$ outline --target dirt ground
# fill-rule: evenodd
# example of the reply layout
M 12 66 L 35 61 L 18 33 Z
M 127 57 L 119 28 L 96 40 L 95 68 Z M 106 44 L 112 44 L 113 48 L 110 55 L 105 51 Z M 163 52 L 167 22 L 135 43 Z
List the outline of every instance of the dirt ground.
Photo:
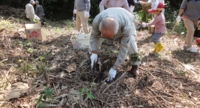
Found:
M 46 108 L 119 108 L 200 108 L 200 46 L 197 46 L 194 41 L 194 46 L 198 51 L 198 53 L 190 53 L 182 50 L 182 45 L 184 41 L 184 35 L 178 35 L 169 29 L 165 36 L 161 40 L 165 48 L 163 51 L 158 54 L 152 53 L 153 48 L 153 44 L 151 41 L 151 34 L 146 30 L 140 30 L 135 37 L 139 50 L 139 52 L 142 57 L 142 63 L 139 67 L 140 75 L 134 79 L 128 72 L 130 65 L 127 59 L 118 70 L 116 79 L 110 84 L 104 83 L 109 70 L 115 61 L 119 50 L 119 42 L 104 41 L 99 54 L 98 55 L 98 62 L 95 66 L 94 77 L 91 77 L 90 60 L 90 55 L 88 50 L 74 50 L 70 38 L 75 28 L 73 24 L 62 21 L 56 22 L 46 21 L 46 25 L 42 27 L 43 36 L 47 36 L 47 40 L 45 42 L 35 41 L 29 41 L 25 39 L 24 24 L 26 20 L 22 20 L 13 13 L 24 12 L 21 10 L 14 9 L 3 6 L 0 6 L 0 9 L 9 10 L 9 9 L 14 11 L 12 13 L 5 11 L 1 13 L 0 25 L 0 68 L 1 72 L 0 77 L 0 104 L 1 108 L 34 108 L 39 104 Z M 52 94 L 45 94 L 46 98 L 41 99 L 38 103 L 37 99 L 41 97 L 45 87 L 53 90 Z

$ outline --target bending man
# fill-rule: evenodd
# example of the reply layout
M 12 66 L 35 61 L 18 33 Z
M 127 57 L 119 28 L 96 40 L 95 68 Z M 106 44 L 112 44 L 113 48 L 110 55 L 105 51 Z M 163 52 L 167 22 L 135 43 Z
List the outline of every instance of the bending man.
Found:
M 120 48 L 118 56 L 116 61 L 113 65 L 109 71 L 109 75 L 107 79 L 107 82 L 110 82 L 115 78 L 117 69 L 124 61 L 127 54 L 129 54 L 130 58 L 130 61 L 132 65 L 130 72 L 135 77 L 137 76 L 138 72 L 138 66 L 141 62 L 139 57 L 137 53 L 138 53 L 137 45 L 135 39 L 134 40 L 134 35 L 136 35 L 135 27 L 133 23 L 134 18 L 132 14 L 126 10 L 122 8 L 108 8 L 97 15 L 93 21 L 92 27 L 92 31 L 90 39 L 90 43 L 92 51 L 91 60 L 91 67 L 93 68 L 94 63 L 97 61 L 98 53 L 100 47 L 102 43 L 103 39 L 109 39 L 117 41 L 120 41 Z

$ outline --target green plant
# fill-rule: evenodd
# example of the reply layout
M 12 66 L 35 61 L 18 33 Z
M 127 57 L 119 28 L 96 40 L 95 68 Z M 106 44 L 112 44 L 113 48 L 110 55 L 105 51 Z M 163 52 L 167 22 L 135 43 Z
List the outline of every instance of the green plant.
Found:
M 28 42 L 27 41 L 26 46 L 32 47 L 32 42 Z
M 87 90 L 89 89 L 80 88 L 79 91 L 80 94 L 79 95 L 81 96 L 85 94 L 86 94 L 89 99 L 93 100 L 94 98 L 94 96 L 91 91 Z
M 23 65 L 19 68 L 21 72 L 24 72 L 22 73 L 29 71 L 31 69 L 31 65 L 28 63 L 24 64 L 21 64 Z
M 24 61 L 21 59 L 19 59 L 18 62 L 21 63 Z
M 46 58 L 43 56 L 38 57 L 40 58 L 40 61 L 42 61 Z
M 18 60 L 18 61 L 20 64 L 20 68 L 18 70 L 19 72 L 24 73 L 27 75 L 34 75 L 38 73 L 38 71 L 35 65 L 33 64 L 27 63 L 25 62 L 21 59 Z
M 33 53 L 34 50 L 32 48 L 28 48 L 27 50 L 28 51 L 26 52 Z
M 186 72 L 182 70 L 176 70 L 175 73 L 182 76 L 185 76 Z
M 53 89 L 45 87 L 44 86 L 44 91 L 43 89 L 40 93 L 40 95 L 38 99 L 36 99 L 36 102 L 37 108 L 44 108 L 45 107 L 45 103 L 43 103 L 47 101 L 47 99 L 51 99 L 52 98 L 53 90 Z

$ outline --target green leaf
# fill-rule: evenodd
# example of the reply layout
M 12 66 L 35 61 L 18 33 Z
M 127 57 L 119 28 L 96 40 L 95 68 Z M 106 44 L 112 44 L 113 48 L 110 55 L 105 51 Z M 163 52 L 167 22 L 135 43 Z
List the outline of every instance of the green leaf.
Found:
M 45 108 L 45 104 L 42 104 L 42 103 L 38 105 L 37 108 Z
M 46 96 L 49 97 L 52 95 L 53 91 L 51 88 L 46 88 L 45 86 L 44 91 Z
M 33 43 L 29 42 L 25 45 L 30 46 L 32 46 L 32 44 Z
M 27 52 L 32 53 L 33 51 L 33 49 L 32 48 L 28 48 Z
M 43 97 L 43 98 L 45 101 L 47 97 L 46 96 L 45 94 Z
M 42 97 L 44 96 L 40 95 L 39 99 L 37 100 L 37 104 L 38 104 L 42 101 Z
M 113 50 L 113 53 L 119 53 L 119 51 L 115 50 Z
M 91 92 L 88 92 L 87 95 L 88 98 L 92 100 L 93 98 L 94 100 L 94 97 Z
M 38 57 L 40 58 L 40 61 L 44 60 L 45 57 L 43 56 Z
M 19 59 L 18 62 L 20 63 L 24 60 L 21 59 Z
M 79 90 L 79 95 L 82 96 L 83 90 L 81 87 Z

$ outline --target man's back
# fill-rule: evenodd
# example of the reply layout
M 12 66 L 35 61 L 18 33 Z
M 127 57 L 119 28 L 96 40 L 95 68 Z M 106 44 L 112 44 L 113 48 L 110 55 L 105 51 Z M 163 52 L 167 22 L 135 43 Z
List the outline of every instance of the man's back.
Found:
M 78 10 L 79 11 L 88 11 L 89 13 L 90 9 L 90 0 L 75 0 L 74 5 L 74 9 Z
M 35 15 L 33 6 L 29 3 L 27 5 L 26 3 L 25 9 L 26 17 L 29 18 L 34 18 L 34 14 Z
M 44 15 L 44 10 L 43 6 L 38 4 L 36 7 L 36 15 L 40 16 L 43 15 Z
M 103 11 L 96 16 L 93 22 L 93 25 L 97 25 L 95 26 L 99 27 L 99 23 L 104 19 L 107 17 L 111 17 L 115 18 L 118 22 L 119 24 L 119 28 L 120 28 L 118 32 L 115 36 L 115 38 L 117 38 L 122 37 L 119 35 L 126 34 L 131 34 L 135 35 L 136 34 L 135 31 L 135 27 L 133 23 L 134 19 L 134 17 L 131 13 L 126 10 L 122 8 L 110 8 L 106 9 L 105 11 Z

